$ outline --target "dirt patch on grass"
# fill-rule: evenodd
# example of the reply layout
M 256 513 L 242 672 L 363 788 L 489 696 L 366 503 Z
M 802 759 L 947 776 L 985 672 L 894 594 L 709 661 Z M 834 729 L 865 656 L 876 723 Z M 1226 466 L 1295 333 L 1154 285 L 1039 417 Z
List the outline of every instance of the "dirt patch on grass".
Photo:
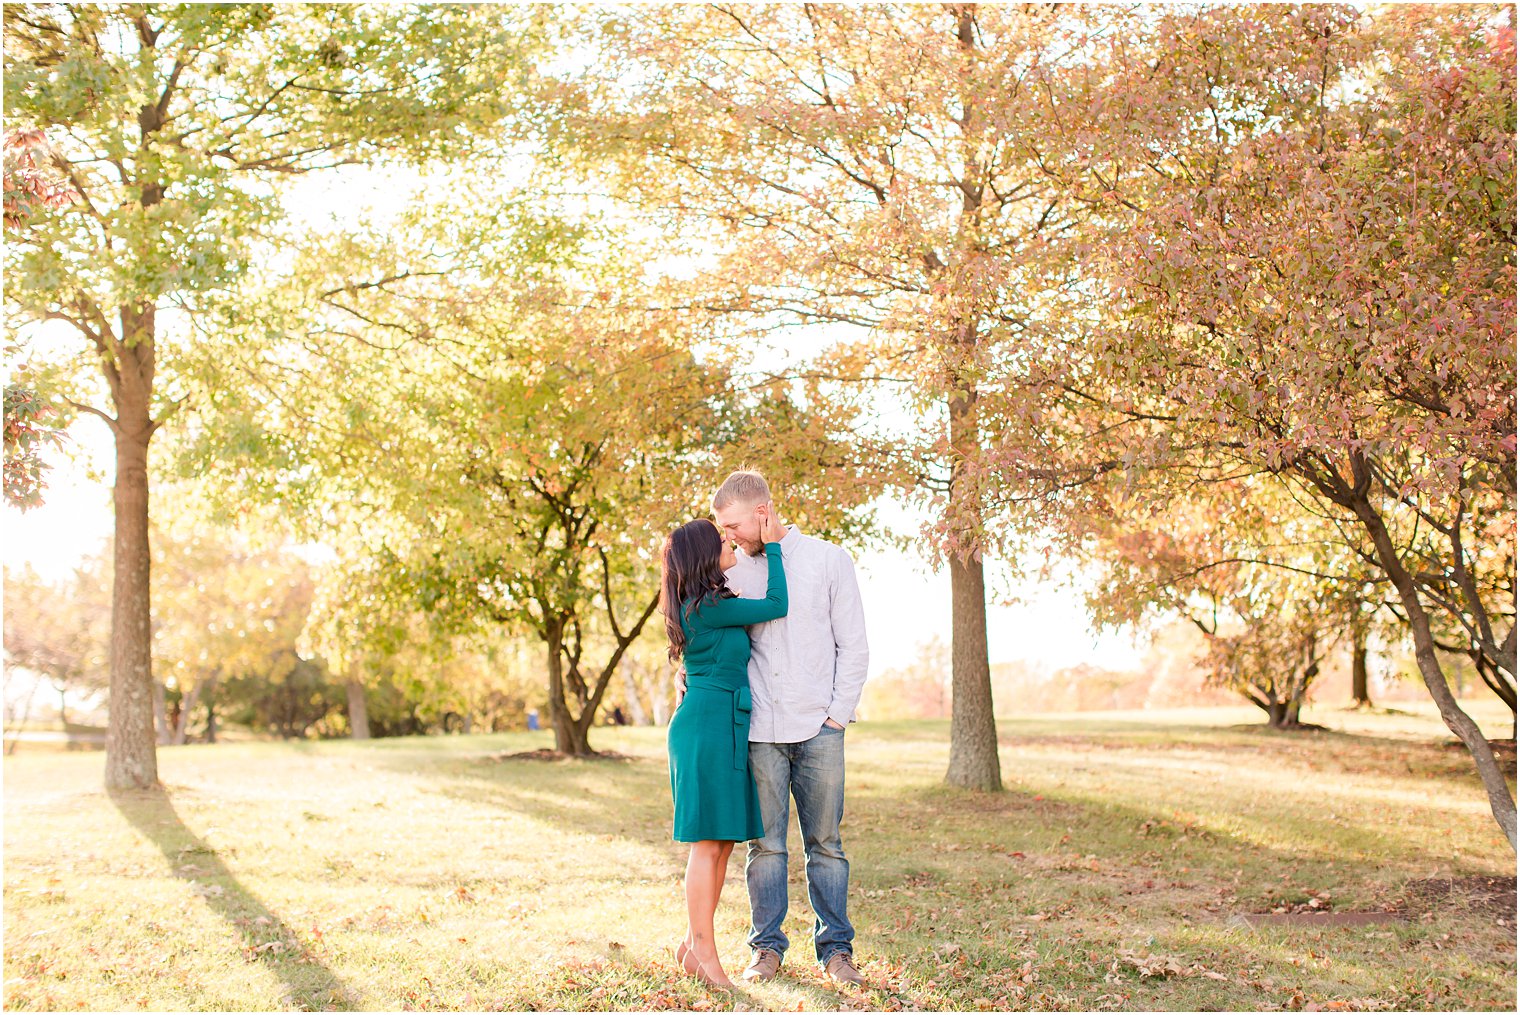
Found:
M 1513 928 L 1516 909 L 1516 877 L 1473 876 L 1460 878 L 1437 878 L 1412 881 L 1405 886 L 1403 896 L 1388 903 L 1383 910 L 1334 912 L 1299 904 L 1275 908 L 1273 912 L 1240 914 L 1235 919 L 1253 928 L 1270 926 L 1319 927 L 1356 927 L 1408 921 L 1418 913 L 1457 909 Z
M 1515 926 L 1517 878 L 1513 877 L 1491 876 L 1423 879 L 1410 882 L 1405 889 L 1408 907 L 1433 909 L 1460 907 L 1476 914 L 1490 917 L 1507 926 Z
M 497 762 L 563 762 L 586 761 L 627 763 L 634 759 L 630 756 L 610 751 L 597 752 L 587 755 L 572 755 L 550 749 L 538 749 L 529 751 L 496 753 L 487 756 L 487 760 Z

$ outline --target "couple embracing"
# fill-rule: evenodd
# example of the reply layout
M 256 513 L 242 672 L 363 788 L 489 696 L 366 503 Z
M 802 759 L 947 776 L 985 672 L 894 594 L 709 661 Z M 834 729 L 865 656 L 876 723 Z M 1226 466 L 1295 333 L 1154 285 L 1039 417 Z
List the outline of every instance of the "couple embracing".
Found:
M 794 800 L 806 859 L 806 882 L 814 919 L 815 957 L 836 981 L 863 984 L 853 958 L 854 931 L 847 915 L 848 867 L 839 832 L 844 802 L 844 738 L 866 679 L 868 657 L 862 605 L 852 559 L 845 550 L 781 524 L 765 480 L 756 472 L 734 472 L 713 496 L 713 519 L 695 519 L 672 532 L 663 549 L 661 603 L 673 658 L 685 658 L 686 686 L 667 735 L 676 840 L 692 844 L 685 876 L 688 930 L 675 955 L 685 970 L 716 986 L 732 986 L 718 955 L 713 920 L 733 845 L 747 840 L 746 878 L 751 910 L 750 963 L 741 976 L 760 982 L 776 976 L 789 943 L 781 928 L 788 906 L 787 842 L 790 804 Z

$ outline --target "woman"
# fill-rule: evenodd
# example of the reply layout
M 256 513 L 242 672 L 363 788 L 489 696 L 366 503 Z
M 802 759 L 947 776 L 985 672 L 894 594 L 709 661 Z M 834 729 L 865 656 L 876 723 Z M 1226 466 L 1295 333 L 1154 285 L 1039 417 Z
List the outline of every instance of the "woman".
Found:
M 676 959 L 689 972 L 716 986 L 734 986 L 723 970 L 714 942 L 713 919 L 734 843 L 764 835 L 758 799 L 748 760 L 750 640 L 744 627 L 786 616 L 787 594 L 779 542 L 787 531 L 770 515 L 763 530 L 768 567 L 768 586 L 765 600 L 741 599 L 727 587 L 723 571 L 734 565 L 734 553 L 711 520 L 695 519 L 673 532 L 663 548 L 661 602 L 673 659 L 685 658 L 686 692 L 668 728 L 668 750 L 675 811 L 674 839 L 691 844 L 685 878 L 689 932 L 676 950 Z

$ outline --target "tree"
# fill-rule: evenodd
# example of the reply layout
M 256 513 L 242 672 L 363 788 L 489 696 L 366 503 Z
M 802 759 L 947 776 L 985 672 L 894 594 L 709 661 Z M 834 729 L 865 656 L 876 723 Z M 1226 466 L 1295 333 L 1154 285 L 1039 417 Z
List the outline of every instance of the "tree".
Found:
M 1369 687 L 1368 656 L 1368 625 L 1364 604 L 1358 600 L 1352 604 L 1348 616 L 1348 631 L 1351 643 L 1351 673 L 1353 706 L 1358 709 L 1371 708 L 1373 704 Z
M 326 249 L 303 267 L 301 294 L 272 293 L 288 325 L 250 340 L 244 353 L 204 367 L 218 411 L 185 459 L 185 469 L 223 477 L 229 500 L 251 493 L 301 511 L 306 534 L 343 544 L 347 559 L 373 561 L 374 596 L 401 612 L 420 608 L 443 633 L 491 639 L 525 635 L 541 642 L 549 713 L 560 752 L 588 754 L 590 729 L 619 664 L 654 613 L 659 540 L 679 522 L 701 512 L 731 453 L 766 469 L 795 495 L 800 520 L 822 531 L 860 526 L 847 512 L 879 489 L 842 466 L 819 467 L 845 440 L 831 418 L 803 411 L 783 389 L 757 405 L 729 387 L 729 372 L 695 354 L 697 314 L 667 310 L 599 248 L 581 252 L 578 232 L 534 213 L 479 178 L 414 207 L 382 235 L 351 234 L 339 269 Z M 217 370 L 235 371 L 244 381 L 219 385 Z M 369 284 L 342 284 L 351 277 L 379 280 Z
M 1180 472 L 1199 484 L 1224 476 L 1259 475 L 1344 530 L 1344 544 L 1377 570 L 1413 637 L 1420 673 L 1447 724 L 1470 750 L 1499 827 L 1515 842 L 1515 803 L 1488 743 L 1452 695 L 1436 651 L 1437 617 L 1456 626 L 1495 669 L 1514 675 L 1515 263 L 1513 30 L 1499 8 L 1471 7 L 1384 11 L 1372 19 L 1340 8 L 1303 8 L 1230 23 L 1229 13 L 1167 18 L 1148 51 L 1112 53 L 1124 100 L 1102 111 L 1090 135 L 1101 139 L 1068 184 L 1103 213 L 1089 218 L 1087 326 L 1039 369 L 1065 416 L 1101 438 L 1102 454 L 1048 428 L 1042 436 L 1076 472 Z M 1027 442 L 1010 439 L 1011 456 L 1027 456 Z
M 154 633 L 160 678 L 173 694 L 177 717 L 169 732 L 169 743 L 184 744 L 196 706 L 205 708 L 205 740 L 215 741 L 218 687 L 236 678 L 275 685 L 287 684 L 296 671 L 315 664 L 299 651 L 298 640 L 308 621 L 314 586 L 308 566 L 280 539 L 261 547 L 249 533 L 208 521 L 209 513 L 194 503 L 194 493 L 182 485 L 164 487 L 153 537 L 153 560 L 155 615 Z
M 425 510 L 431 521 L 423 554 L 402 557 L 409 578 L 428 610 L 530 632 L 544 643 L 549 711 L 558 750 L 572 755 L 589 752 L 588 732 L 622 658 L 658 605 L 656 552 L 662 537 L 684 517 L 704 514 L 706 496 L 723 474 L 723 452 L 740 440 L 806 446 L 785 428 L 800 421 L 767 415 L 766 408 L 791 407 L 784 398 L 748 408 L 726 397 L 723 371 L 689 356 L 686 336 L 660 321 L 574 310 L 568 322 L 562 298 L 554 314 L 513 330 L 534 336 L 538 360 L 527 376 L 497 376 L 489 383 L 449 391 L 449 406 L 434 405 L 436 427 L 422 435 L 445 484 L 462 489 L 454 497 L 430 482 L 413 508 L 415 525 Z M 828 477 L 790 474 L 772 466 L 770 472 L 802 507 L 793 513 L 819 531 L 857 501 L 836 487 L 820 493 Z M 824 448 L 840 438 L 807 426 Z M 770 457 L 737 444 L 750 459 Z
M 1349 547 L 1331 520 L 1317 517 L 1262 477 L 1216 478 L 1201 485 L 1180 476 L 1155 476 L 1139 491 L 1117 478 L 1106 485 L 1107 500 L 1098 514 L 1100 486 L 1093 484 L 1080 555 L 1097 576 L 1088 599 L 1096 617 L 1107 625 L 1136 624 L 1152 612 L 1182 617 L 1208 638 L 1204 662 L 1214 683 L 1240 693 L 1266 713 L 1271 727 L 1288 730 L 1299 725 L 1298 714 L 1330 648 L 1360 629 L 1363 648 L 1371 620 L 1363 611 L 1383 604 L 1372 596 L 1389 586 L 1363 559 L 1364 547 Z
M 4 393 L 4 501 L 23 510 L 40 505 L 46 485 L 44 475 L 49 466 L 41 454 L 47 445 L 60 446 L 63 438 L 58 409 L 35 389 L 7 380 Z M 44 133 L 36 130 L 7 132 L 4 139 L 4 227 L 7 233 L 23 227 L 35 211 L 62 206 L 70 201 L 66 183 L 50 163 L 50 154 Z M 7 360 L 15 352 L 7 338 Z M 25 374 L 27 367 L 18 364 L 15 375 Z
M 4 227 L 7 231 L 21 228 L 38 211 L 66 206 L 72 198 L 67 182 L 52 163 L 54 157 L 43 130 L 14 130 L 5 134 L 3 176 Z
M 24 668 L 51 682 L 61 695 L 73 691 L 98 691 L 108 686 L 106 654 L 109 627 L 108 574 L 104 559 L 88 558 L 64 581 L 45 581 L 29 567 L 5 571 L 4 647 L 9 666 Z
M 46 129 L 57 148 L 53 163 L 68 181 L 71 204 L 30 217 L 26 231 L 7 247 L 8 297 L 24 319 L 65 324 L 84 340 L 86 362 L 103 373 L 111 411 L 75 398 L 76 408 L 105 420 L 116 444 L 112 681 L 105 782 L 113 788 L 152 786 L 157 780 L 152 711 L 148 448 L 151 439 L 183 397 L 172 371 L 176 326 L 212 307 L 263 248 L 280 215 L 276 180 L 362 160 L 443 151 L 466 142 L 473 127 L 498 120 L 511 87 L 504 84 L 533 38 L 491 8 L 417 6 L 365 8 L 306 5 L 14 5 L 4 8 L 6 114 L 30 129 Z
M 988 791 L 1002 788 L 987 652 L 985 554 L 1016 556 L 1027 528 L 988 497 L 989 398 L 1000 386 L 1021 384 L 1021 360 L 1050 325 L 1047 293 L 1066 281 L 1049 273 L 1072 214 L 1039 162 L 1045 143 L 1060 138 L 1051 128 L 1051 90 L 1081 57 L 1080 13 L 1052 7 L 955 5 L 720 5 L 640 8 L 602 19 L 597 62 L 556 82 L 551 93 L 567 148 L 621 168 L 619 180 L 649 221 L 696 234 L 717 265 L 697 282 L 703 304 L 748 315 L 754 328 L 813 322 L 857 338 L 799 370 L 907 400 L 913 413 L 902 429 L 885 431 L 862 421 L 862 445 L 892 448 L 896 459 L 882 475 L 931 508 L 937 518 L 934 545 L 950 570 L 952 606 L 953 710 L 948 783 Z
M 523 717 L 528 698 L 541 691 L 538 657 L 522 638 L 488 630 L 461 634 L 422 611 L 413 587 L 398 576 L 397 561 L 384 555 L 363 556 L 363 547 L 348 546 L 321 570 L 315 603 L 302 640 L 345 683 L 348 735 L 359 740 L 371 736 L 369 697 L 398 691 L 423 714 L 440 716 L 446 732 L 473 732 L 478 722 L 490 730 Z
M 51 424 L 59 419 L 58 410 L 33 389 L 17 383 L 6 383 L 4 391 L 4 498 L 6 503 L 24 510 L 41 505 L 46 487 L 45 473 L 50 467 L 41 453 L 47 446 L 62 447 L 65 437 L 64 429 Z
M 381 682 L 386 660 L 405 650 L 419 633 L 428 644 L 434 641 L 424 620 L 420 621 L 407 603 L 399 602 L 394 594 L 394 583 L 386 568 L 389 562 L 342 547 L 336 558 L 321 570 L 314 607 L 302 638 L 315 654 L 327 660 L 331 670 L 342 676 L 345 688 L 349 734 L 353 739 L 367 739 L 371 736 L 367 692 Z

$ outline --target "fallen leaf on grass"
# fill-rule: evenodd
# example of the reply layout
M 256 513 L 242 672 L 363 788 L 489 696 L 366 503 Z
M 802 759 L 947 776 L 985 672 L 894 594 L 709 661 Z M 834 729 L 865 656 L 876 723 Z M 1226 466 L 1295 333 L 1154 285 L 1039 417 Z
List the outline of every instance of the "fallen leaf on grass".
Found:
M 1165 978 L 1182 975 L 1186 972 L 1186 968 L 1176 957 L 1121 950 L 1109 968 L 1111 972 L 1117 973 L 1130 968 L 1144 978 Z

